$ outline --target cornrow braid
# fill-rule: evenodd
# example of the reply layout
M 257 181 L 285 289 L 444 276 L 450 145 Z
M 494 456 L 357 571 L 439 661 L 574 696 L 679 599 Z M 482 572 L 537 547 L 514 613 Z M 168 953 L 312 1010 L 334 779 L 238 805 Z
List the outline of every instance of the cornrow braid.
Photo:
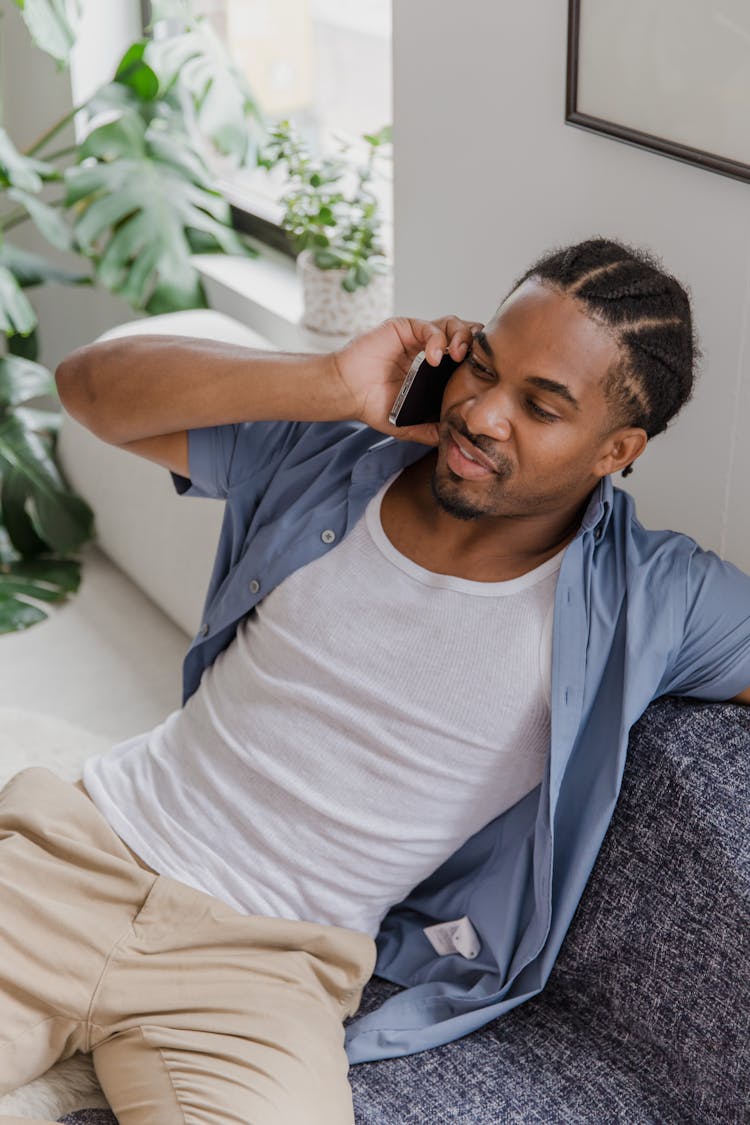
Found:
M 611 240 L 597 238 L 546 253 L 515 282 L 508 295 L 531 277 L 558 287 L 582 303 L 586 313 L 615 332 L 622 358 L 605 376 L 604 392 L 613 409 L 614 425 L 641 426 L 650 438 L 664 431 L 671 420 L 692 395 L 699 350 L 694 331 L 688 292 L 652 255 Z M 623 477 L 633 471 L 631 464 L 623 470 Z

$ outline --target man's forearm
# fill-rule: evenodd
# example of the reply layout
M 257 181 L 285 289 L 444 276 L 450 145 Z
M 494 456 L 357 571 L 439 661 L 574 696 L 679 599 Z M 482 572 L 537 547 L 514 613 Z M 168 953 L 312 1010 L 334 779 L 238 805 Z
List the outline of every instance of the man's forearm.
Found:
M 308 355 L 251 349 L 217 341 L 169 336 L 145 335 L 124 337 L 89 345 L 72 353 L 60 365 L 55 373 L 60 399 L 67 412 L 108 443 L 117 444 L 193 428 L 255 420 L 327 421 L 351 416 L 352 404 L 330 355 Z

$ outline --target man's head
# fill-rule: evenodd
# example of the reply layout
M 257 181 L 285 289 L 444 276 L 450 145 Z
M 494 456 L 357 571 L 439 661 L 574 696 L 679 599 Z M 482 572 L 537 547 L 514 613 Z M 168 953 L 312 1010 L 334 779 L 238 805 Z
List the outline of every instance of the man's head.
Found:
M 602 477 L 621 470 L 625 476 L 651 437 L 661 432 L 691 395 L 697 351 L 688 296 L 684 288 L 647 254 L 605 239 L 595 239 L 545 255 L 519 278 L 449 382 L 443 400 L 438 457 L 433 483 L 433 493 L 443 508 L 459 518 L 550 513 L 583 501 Z M 461 457 L 461 449 L 471 457 L 485 458 L 485 465 L 475 465 Z

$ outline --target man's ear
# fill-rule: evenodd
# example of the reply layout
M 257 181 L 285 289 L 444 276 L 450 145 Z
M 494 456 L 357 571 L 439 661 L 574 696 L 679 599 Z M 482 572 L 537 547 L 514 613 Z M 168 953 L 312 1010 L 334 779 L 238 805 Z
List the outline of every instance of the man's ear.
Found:
M 633 463 L 645 450 L 648 440 L 645 430 L 637 427 L 619 429 L 610 434 L 606 442 L 603 455 L 594 467 L 594 471 L 601 477 L 615 473 Z

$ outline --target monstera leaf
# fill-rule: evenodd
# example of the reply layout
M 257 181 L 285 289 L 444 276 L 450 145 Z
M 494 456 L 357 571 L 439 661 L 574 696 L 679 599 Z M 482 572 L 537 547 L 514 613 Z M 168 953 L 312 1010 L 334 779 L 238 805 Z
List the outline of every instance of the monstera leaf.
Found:
M 38 433 L 27 428 L 20 419 L 9 413 L 0 422 L 0 469 L 4 489 L 9 475 L 12 481 L 9 499 L 3 498 L 3 519 L 12 541 L 11 527 L 15 520 L 22 520 L 21 510 L 25 513 L 35 532 L 48 548 L 60 554 L 73 553 L 90 539 L 93 531 L 93 514 L 85 501 L 71 493 L 62 480 L 53 459 L 51 442 Z M 21 551 L 26 545 L 13 543 Z
M 74 285 L 91 284 L 91 278 L 88 274 L 64 268 L 51 262 L 43 256 L 17 247 L 5 241 L 0 247 L 0 265 L 8 269 L 13 275 L 19 287 L 24 288 L 35 286 L 49 282 Z
M 14 335 L 7 338 L 8 351 L 13 355 L 34 361 L 38 359 L 39 351 L 39 339 L 37 330 L 35 327 L 27 336 Z
M 92 537 L 93 515 L 85 502 L 64 490 L 41 439 L 24 428 L 20 420 L 11 417 L 0 424 L 0 512 L 4 526 L 0 526 L 0 634 L 25 629 L 49 616 L 36 602 L 59 602 L 77 590 L 80 584 L 81 570 L 79 560 L 62 557 Z M 58 551 L 53 543 L 62 544 Z
M 0 186 L 5 187 L 12 186 L 28 192 L 39 192 L 45 180 L 60 179 L 59 174 L 52 164 L 20 153 L 4 129 L 0 128 Z
M 139 100 L 148 102 L 156 99 L 160 92 L 160 84 L 159 77 L 145 61 L 144 56 L 149 40 L 140 40 L 130 46 L 121 60 L 114 76 L 114 84 L 131 89 Z
M 233 63 L 222 42 L 204 18 L 183 18 L 184 32 L 145 42 L 144 61 L 158 77 L 161 93 L 173 90 L 185 101 L 190 100 L 198 131 L 212 142 L 220 153 L 234 158 L 238 163 L 246 163 L 255 153 L 253 130 L 248 128 L 248 118 L 255 119 L 256 128 L 261 124 L 262 114 L 243 75 Z
M 67 62 L 71 48 L 75 40 L 74 22 L 80 13 L 80 6 L 78 2 L 71 3 L 64 0 L 15 0 L 35 43 L 43 50 L 62 63 Z
M 0 186 L 7 198 L 19 204 L 51 244 L 61 250 L 73 249 L 72 231 L 58 209 L 41 200 L 38 195 L 45 181 L 62 180 L 61 174 L 49 163 L 26 156 L 18 151 L 4 130 L 0 129 Z M 0 331 L 9 336 L 15 335 L 28 336 L 36 325 L 36 317 L 28 301 L 19 290 L 29 284 L 39 284 L 42 280 L 79 281 L 81 276 L 44 264 L 44 259 L 2 244 L 0 248 Z M 30 281 L 28 267 L 35 259 L 35 279 Z M 10 216 L 18 222 L 18 213 L 10 212 L 3 218 Z
M 62 601 L 79 588 L 81 575 L 80 565 L 76 560 L 39 557 L 20 560 L 2 561 L 8 554 L 7 545 L 4 550 L 0 548 L 0 634 L 23 630 L 49 617 L 34 601 L 53 602 Z M 0 527 L 0 537 L 3 531 Z
M 8 197 L 21 204 L 32 219 L 40 232 L 52 245 L 61 250 L 73 250 L 73 239 L 71 230 L 59 210 L 43 202 L 35 195 L 18 188 L 12 188 L 7 191 Z
M 62 554 L 76 550 L 92 536 L 92 513 L 84 501 L 70 492 L 61 477 L 52 457 L 53 436 L 60 418 L 47 412 L 21 406 L 35 398 L 56 394 L 55 382 L 48 370 L 39 364 L 14 355 L 8 355 L 0 359 L 0 465 L 2 517 L 11 545 L 22 554 L 34 553 L 44 548 Z
M 228 226 L 229 210 L 227 203 L 207 186 L 207 173 L 197 155 L 157 117 L 148 126 L 137 112 L 126 109 L 116 119 L 94 129 L 81 147 L 82 164 L 66 171 L 66 204 L 75 209 L 75 233 L 80 249 L 94 261 L 98 279 L 109 289 L 124 296 L 133 305 L 150 313 L 205 306 L 206 302 L 199 276 L 190 263 L 191 250 L 187 232 L 191 229 L 209 234 L 224 251 L 245 254 L 245 245 Z
M 79 548 L 93 536 L 93 514 L 85 501 L 71 493 L 62 480 L 53 459 L 54 436 L 60 421 L 60 415 L 20 405 L 36 397 L 55 393 L 54 380 L 48 371 L 40 365 L 14 355 L 6 355 L 0 362 L 0 633 L 27 628 L 48 616 L 35 602 L 60 601 L 77 589 L 80 581 L 80 565 L 77 560 L 63 557 Z
M 0 332 L 8 335 L 19 334 L 23 336 L 29 335 L 35 327 L 37 322 L 33 309 L 14 276 L 8 268 L 0 265 Z
M 0 412 L 16 407 L 33 398 L 48 395 L 57 395 L 55 382 L 49 371 L 43 365 L 12 355 L 0 358 Z
M 36 316 L 22 289 L 52 281 L 65 284 L 90 284 L 91 279 L 88 275 L 56 266 L 40 255 L 23 250 L 5 242 L 0 247 L 0 332 L 6 333 L 8 350 L 12 353 L 34 360 L 38 353 L 38 343 L 36 331 Z M 2 404 L 2 392 L 0 388 L 0 407 Z

